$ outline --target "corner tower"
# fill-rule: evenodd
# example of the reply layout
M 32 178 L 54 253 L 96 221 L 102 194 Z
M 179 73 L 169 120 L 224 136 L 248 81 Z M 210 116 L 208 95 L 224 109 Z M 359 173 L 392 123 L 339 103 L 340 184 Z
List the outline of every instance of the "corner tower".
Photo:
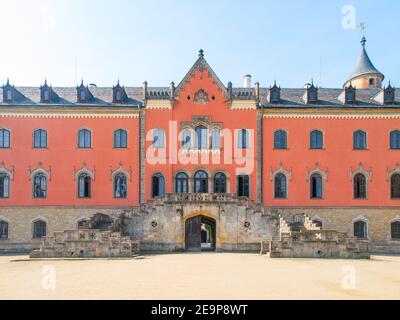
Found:
M 377 70 L 371 61 L 367 53 L 365 48 L 366 42 L 366 37 L 362 37 L 361 43 L 362 49 L 358 64 L 349 79 L 345 82 L 344 87 L 350 86 L 350 84 L 358 89 L 378 88 L 382 88 L 382 83 L 385 77 L 381 72 Z

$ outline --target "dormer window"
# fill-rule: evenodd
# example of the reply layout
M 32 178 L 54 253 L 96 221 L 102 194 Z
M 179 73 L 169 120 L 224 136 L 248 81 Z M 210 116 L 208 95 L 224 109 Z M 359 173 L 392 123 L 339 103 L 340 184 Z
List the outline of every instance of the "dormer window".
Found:
M 306 104 L 313 104 L 317 103 L 318 99 L 318 90 L 314 85 L 312 82 L 311 84 L 307 84 L 305 88 L 306 88 L 306 90 L 303 99 Z
M 115 87 L 113 87 L 113 103 L 125 103 L 127 98 L 127 96 L 125 90 L 123 86 L 120 86 L 119 81 Z
M 354 104 L 356 100 L 356 89 L 350 85 L 349 87 L 345 88 L 345 104 Z
M 3 101 L 7 103 L 9 103 L 13 102 L 14 98 L 14 87 L 10 85 L 9 81 L 7 78 L 7 83 L 2 87 L 3 89 Z
M 277 86 L 275 81 L 273 88 L 272 86 L 270 89 L 269 96 L 269 103 L 280 103 L 280 87 Z
M 50 103 L 54 100 L 58 98 L 57 94 L 53 91 L 51 86 L 48 86 L 47 81 L 46 79 L 44 85 L 40 87 L 40 91 L 41 103 Z
M 50 99 L 50 97 L 49 90 L 45 90 L 43 94 L 43 100 L 45 101 L 49 101 Z
M 374 78 L 370 78 L 369 81 L 369 85 L 370 87 L 374 87 L 375 85 L 375 79 Z
M 87 103 L 92 101 L 93 100 L 93 96 L 90 91 L 89 88 L 84 86 L 83 81 L 79 87 L 77 87 L 77 97 L 78 103 Z
M 391 87 L 390 82 L 388 87 L 384 89 L 384 104 L 389 104 L 387 105 L 394 104 L 395 100 L 395 88 Z

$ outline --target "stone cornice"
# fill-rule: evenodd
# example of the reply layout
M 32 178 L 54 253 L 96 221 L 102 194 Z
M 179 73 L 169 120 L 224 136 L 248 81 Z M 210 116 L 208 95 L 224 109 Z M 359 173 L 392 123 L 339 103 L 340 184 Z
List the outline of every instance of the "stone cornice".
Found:
M 17 108 L 19 109 L 11 108 L 0 108 L 0 118 L 139 118 L 139 111 L 137 110 L 115 109 L 117 110 L 107 109 L 60 109 L 48 108 L 44 109 L 42 108 L 38 109 L 32 108 Z
M 320 109 L 315 109 L 315 108 L 304 110 L 306 109 L 298 109 L 293 108 L 292 110 L 285 109 L 269 110 L 264 110 L 263 117 L 273 119 L 303 119 L 301 118 L 310 119 L 400 119 L 400 109 L 394 109 L 390 108 L 368 109 Z

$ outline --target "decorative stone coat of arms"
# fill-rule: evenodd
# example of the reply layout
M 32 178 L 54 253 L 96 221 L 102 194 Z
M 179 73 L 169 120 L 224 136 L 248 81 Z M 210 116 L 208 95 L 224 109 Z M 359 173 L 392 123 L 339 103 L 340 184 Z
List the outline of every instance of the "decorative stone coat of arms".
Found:
M 208 94 L 202 89 L 201 89 L 197 91 L 194 96 L 194 103 L 199 104 L 205 104 L 209 102 Z

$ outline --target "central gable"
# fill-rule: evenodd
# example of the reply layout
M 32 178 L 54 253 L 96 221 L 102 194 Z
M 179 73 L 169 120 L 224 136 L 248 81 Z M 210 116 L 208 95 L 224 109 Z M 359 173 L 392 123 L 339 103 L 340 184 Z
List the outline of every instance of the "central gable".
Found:
M 212 78 L 213 84 L 217 86 L 218 90 L 222 93 L 224 97 L 228 97 L 227 89 L 218 77 L 204 58 L 204 54 L 203 50 L 199 50 L 199 57 L 192 67 L 179 84 L 176 89 L 175 94 L 177 96 L 181 95 L 180 94 L 190 82 L 192 78 L 196 77 L 196 74 L 200 73 L 207 72 L 209 78 Z M 196 92 L 195 97 L 195 102 L 200 104 L 207 103 L 209 98 L 207 92 L 205 92 L 203 88 L 199 88 Z

